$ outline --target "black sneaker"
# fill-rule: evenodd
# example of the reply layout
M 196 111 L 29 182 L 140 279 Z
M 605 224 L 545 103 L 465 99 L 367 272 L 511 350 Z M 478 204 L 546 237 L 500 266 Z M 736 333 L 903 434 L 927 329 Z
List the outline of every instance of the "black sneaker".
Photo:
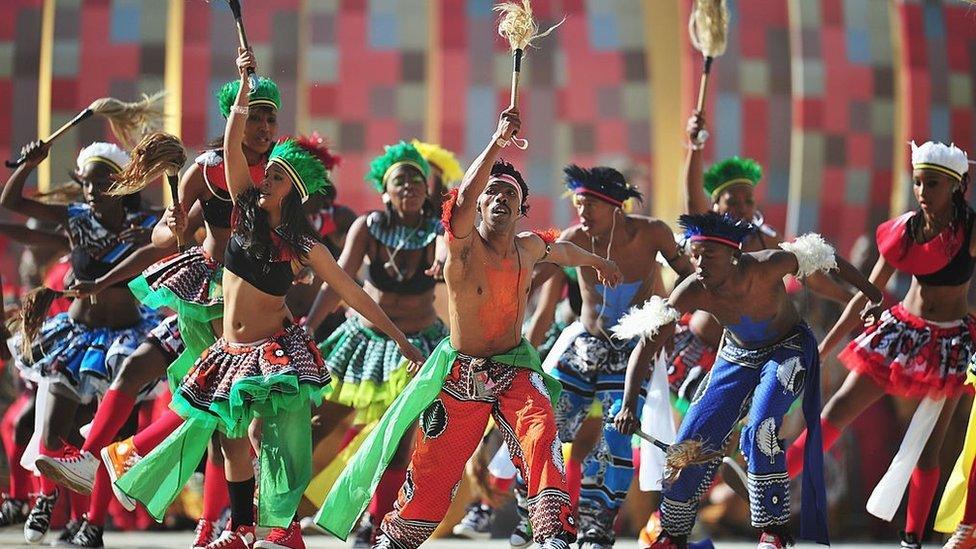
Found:
M 26 522 L 30 510 L 30 506 L 26 500 L 22 500 L 9 498 L 6 494 L 2 494 L 3 501 L 0 505 L 0 527 L 5 527 Z
M 352 546 L 352 549 L 368 549 L 374 545 L 374 535 L 372 520 L 368 513 L 365 512 L 355 532 Z
M 24 525 L 24 532 L 25 540 L 32 545 L 41 543 L 46 535 L 49 528 L 54 506 L 58 497 L 58 492 L 56 491 L 51 495 L 46 495 L 42 494 L 38 495 Z
M 491 534 L 490 530 L 493 516 L 493 509 L 486 505 L 479 503 L 472 503 L 468 507 L 465 515 L 458 524 L 453 527 L 453 534 L 459 537 L 475 540 L 485 540 L 490 538 Z
M 921 549 L 921 542 L 915 534 L 907 532 L 900 532 L 901 538 L 900 545 L 900 549 Z
M 100 548 L 104 547 L 103 540 L 103 535 L 104 527 L 90 524 L 87 519 L 82 522 L 81 526 L 71 541 L 72 546 L 76 547 L 91 548 Z
M 68 547 L 72 546 L 72 540 L 82 525 L 82 520 L 71 519 L 66 524 L 57 541 L 52 544 L 55 546 L 64 547 Z

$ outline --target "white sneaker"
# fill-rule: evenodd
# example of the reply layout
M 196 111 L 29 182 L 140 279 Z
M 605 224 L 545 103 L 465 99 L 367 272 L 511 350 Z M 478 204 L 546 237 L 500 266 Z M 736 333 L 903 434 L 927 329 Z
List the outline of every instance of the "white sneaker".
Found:
M 943 549 L 972 549 L 976 548 L 976 528 L 970 524 L 959 524 L 953 534 L 945 544 Z
M 62 458 L 56 458 L 44 455 L 39 456 L 36 461 L 36 467 L 41 474 L 57 483 L 67 487 L 76 492 L 83 494 L 91 494 L 100 460 L 87 451 L 82 451 L 78 454 Z

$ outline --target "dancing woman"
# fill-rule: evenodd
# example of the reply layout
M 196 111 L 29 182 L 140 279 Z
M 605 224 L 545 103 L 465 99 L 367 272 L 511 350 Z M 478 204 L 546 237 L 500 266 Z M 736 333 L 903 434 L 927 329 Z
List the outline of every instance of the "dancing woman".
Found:
M 427 272 L 434 264 L 436 238 L 444 232 L 427 190 L 430 165 L 412 144 L 401 142 L 385 148 L 385 153 L 373 160 L 366 178 L 375 190 L 383 194 L 385 210 L 368 213 L 358 218 L 350 230 L 339 264 L 350 277 L 357 276 L 364 261 L 368 262 L 365 289 L 413 344 L 427 356 L 447 334 L 447 328 L 437 316 L 434 307 L 435 279 Z M 396 342 L 359 315 L 351 315 L 319 348 L 336 384 L 328 399 L 357 409 L 356 425 L 362 426 L 378 419 L 405 387 L 409 378 Z M 413 442 L 409 435 L 402 440 L 400 448 L 374 493 L 368 514 L 378 520 L 391 511 L 399 488 L 403 484 Z M 338 305 L 340 298 L 335 288 L 324 284 L 309 316 L 307 328 L 314 331 L 321 319 Z
M 123 360 L 133 353 L 145 333 L 159 321 L 158 315 L 141 309 L 123 282 L 105 289 L 98 300 L 75 299 L 67 311 L 45 320 L 35 336 L 24 333 L 16 361 L 24 377 L 36 383 L 47 381 L 50 403 L 43 412 L 40 454 L 49 458 L 75 452 L 64 443 L 77 440 L 77 428 L 91 418 L 85 407 L 106 390 L 118 373 Z M 72 177 L 82 188 L 84 201 L 63 205 L 48 204 L 23 196 L 23 186 L 28 176 L 47 156 L 49 144 L 35 142 L 25 147 L 26 162 L 14 172 L 0 196 L 0 205 L 18 213 L 67 227 L 70 241 L 72 269 L 76 280 L 95 281 L 149 240 L 149 231 L 158 218 L 138 209 L 138 195 L 123 199 L 106 194 L 113 184 L 112 176 L 120 174 L 129 161 L 129 155 L 113 143 L 93 143 L 80 151 Z M 54 504 L 59 494 L 55 481 L 42 477 L 40 491 L 24 527 L 25 537 L 29 543 L 41 543 L 48 529 Z M 41 288 L 28 297 L 24 321 L 26 332 L 46 314 L 46 302 L 55 292 Z
M 150 513 L 159 520 L 199 462 L 212 433 L 219 431 L 231 501 L 231 525 L 209 548 L 251 547 L 254 539 L 254 473 L 247 430 L 253 418 L 262 418 L 260 458 L 261 482 L 256 524 L 272 528 L 266 539 L 254 547 L 304 547 L 294 514 L 311 473 L 310 405 L 320 403 L 331 378 L 317 349 L 303 329 L 293 322 L 283 300 L 298 271 L 306 264 L 338 291 L 344 301 L 397 341 L 400 351 L 409 361 L 421 361 L 424 357 L 361 288 L 337 264 L 323 244 L 319 242 L 302 209 L 302 201 L 330 184 L 322 158 L 328 154 L 314 142 L 282 141 L 273 147 L 262 182 L 255 187 L 241 144 L 248 111 L 248 69 L 256 66 L 252 51 L 239 50 L 240 87 L 224 132 L 224 163 L 226 179 L 233 206 L 232 232 L 225 251 L 223 335 L 203 353 L 175 390 L 172 407 L 186 422 L 116 483 L 123 492 L 146 505 Z
M 919 209 L 883 223 L 877 230 L 877 243 L 881 254 L 869 278 L 876 287 L 885 287 L 897 270 L 913 277 L 905 299 L 884 312 L 838 355 L 850 372 L 839 390 L 826 402 L 821 417 L 824 449 L 831 447 L 845 427 L 885 394 L 922 401 L 911 424 L 926 426 L 917 432 L 912 429 L 901 449 L 914 450 L 906 520 L 901 547 L 919 548 L 940 477 L 939 456 L 949 423 L 964 388 L 967 361 L 976 349 L 976 319 L 967 311 L 967 298 L 976 258 L 976 241 L 973 237 L 976 216 L 964 197 L 969 182 L 967 154 L 955 147 L 928 141 L 919 147 L 912 144 L 913 190 Z M 866 298 L 860 294 L 853 299 L 820 345 L 820 356 L 827 356 L 860 322 L 857 311 L 863 307 Z M 787 455 L 789 472 L 794 477 L 801 467 L 806 438 L 804 432 L 791 446 Z M 892 503 L 885 512 L 869 509 L 889 520 L 903 497 L 904 484 L 898 493 L 887 494 L 884 499 Z

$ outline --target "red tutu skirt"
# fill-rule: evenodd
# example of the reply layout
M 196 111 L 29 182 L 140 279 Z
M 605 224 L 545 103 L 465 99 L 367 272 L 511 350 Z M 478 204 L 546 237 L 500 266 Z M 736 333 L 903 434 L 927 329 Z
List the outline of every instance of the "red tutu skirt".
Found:
M 964 385 L 968 361 L 976 349 L 976 318 L 970 315 L 958 321 L 949 323 L 934 323 L 911 314 L 899 303 L 884 312 L 878 322 L 869 327 L 840 353 L 839 360 L 850 370 L 870 377 L 890 394 L 910 398 L 955 396 L 967 390 Z

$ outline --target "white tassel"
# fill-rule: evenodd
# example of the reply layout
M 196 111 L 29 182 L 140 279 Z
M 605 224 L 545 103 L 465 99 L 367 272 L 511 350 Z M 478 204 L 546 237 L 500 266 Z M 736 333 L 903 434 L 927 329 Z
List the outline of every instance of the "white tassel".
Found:
M 222 164 L 223 159 L 215 150 L 208 150 L 199 155 L 195 160 L 195 163 L 207 167 L 214 167 Z
M 838 269 L 834 247 L 829 244 L 818 233 L 809 233 L 795 239 L 793 242 L 785 242 L 778 245 L 784 250 L 792 253 L 796 256 L 799 267 L 796 274 L 801 278 L 806 277 L 818 271 L 829 271 Z
M 680 318 L 680 313 L 665 300 L 658 296 L 652 296 L 643 305 L 632 307 L 611 330 L 616 338 L 626 340 L 639 336 L 653 337 L 659 332 L 660 328 Z

